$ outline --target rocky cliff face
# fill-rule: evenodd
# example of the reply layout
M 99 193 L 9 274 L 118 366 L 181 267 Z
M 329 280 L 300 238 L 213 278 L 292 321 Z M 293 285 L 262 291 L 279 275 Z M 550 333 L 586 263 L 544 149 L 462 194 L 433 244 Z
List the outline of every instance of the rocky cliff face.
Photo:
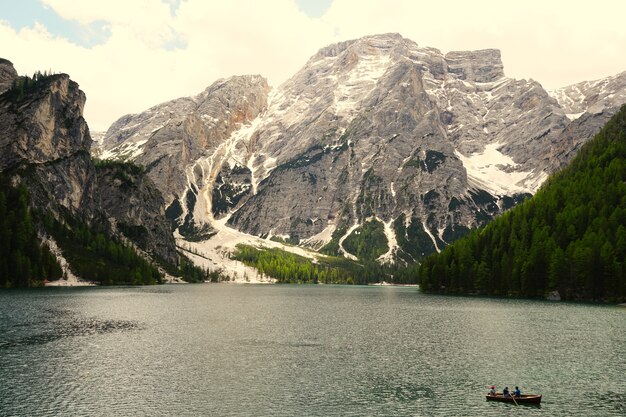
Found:
M 122 164 L 101 164 L 96 167 L 97 179 L 97 195 L 98 205 L 106 214 L 110 223 L 118 230 L 143 250 L 158 260 L 164 260 L 171 264 L 177 264 L 176 250 L 169 221 L 165 221 L 165 203 L 161 194 L 151 180 L 144 174 L 141 168 L 134 166 Z
M 435 49 L 422 47 L 397 35 L 381 35 L 362 39 L 321 50 L 304 68 L 276 92 L 249 141 L 257 147 L 250 168 L 255 174 L 254 195 L 236 210 L 229 223 L 249 233 L 288 236 L 292 240 L 323 244 L 337 230 L 342 230 L 341 240 L 368 220 L 375 219 L 384 224 L 390 249 L 389 257 L 402 250 L 404 258 L 416 258 L 438 249 L 469 229 L 480 225 L 509 206 L 526 193 L 532 193 L 546 175 L 541 162 L 536 157 L 565 126 L 568 119 L 555 111 L 559 105 L 535 82 L 505 78 L 498 50 L 443 53 Z
M 117 184 L 107 171 L 97 172 L 90 155 L 91 140 L 88 127 L 83 117 L 83 110 L 86 97 L 77 84 L 65 74 L 42 76 L 35 79 L 15 76 L 15 70 L 0 62 L 0 84 L 6 79 L 9 86 L 17 84 L 0 95 L 0 172 L 27 186 L 33 205 L 42 211 L 53 214 L 57 219 L 65 219 L 69 216 L 89 225 L 105 222 L 112 232 L 124 234 L 146 251 L 172 263 L 177 263 L 173 238 L 163 211 L 164 203 L 158 191 L 152 183 L 143 179 L 140 173 L 125 178 L 132 183 L 127 186 Z M 146 234 L 139 236 L 133 228 L 139 224 L 146 228 Z M 13 79 L 9 76 L 2 78 L 2 74 L 14 74 Z
M 8 90 L 11 86 L 14 80 L 17 79 L 18 75 L 12 63 L 5 59 L 0 58 L 0 94 L 1 94 Z
M 216 85 L 236 84 L 235 92 L 222 99 L 215 85 L 207 89 L 220 98 L 217 106 L 202 108 L 195 103 L 214 97 L 206 92 L 195 98 L 180 99 L 153 108 L 139 115 L 125 116 L 108 129 L 105 142 L 109 156 L 130 159 L 143 164 L 160 188 L 169 190 L 170 214 L 178 219 L 182 235 L 207 238 L 196 233 L 203 226 L 227 221 L 235 229 L 266 238 L 279 238 L 318 249 L 327 244 L 347 256 L 354 256 L 342 246 L 346 238 L 360 234 L 364 223 L 375 222 L 384 232 L 388 251 L 378 261 L 403 259 L 410 262 L 441 248 L 471 228 L 478 227 L 527 195 L 534 193 L 550 172 L 567 162 L 573 153 L 569 147 L 592 137 L 599 122 L 587 112 L 573 122 L 571 113 L 579 110 L 569 89 L 552 96 L 535 81 L 506 78 L 498 50 L 441 53 L 438 49 L 423 47 L 394 33 L 344 42 L 321 49 L 302 69 L 283 85 L 271 91 L 257 78 L 220 81 Z M 587 95 L 590 110 L 603 105 L 621 84 L 615 83 L 594 101 Z M 240 109 L 245 102 L 245 116 L 233 117 L 232 109 Z
M 25 84 L 19 91 L 8 91 L 0 97 L 0 171 L 9 171 L 27 167 L 32 170 L 32 174 L 23 177 L 31 183 L 30 187 L 37 203 L 46 208 L 57 212 L 61 209 L 83 216 L 88 220 L 93 216 L 94 204 L 93 196 L 95 176 L 89 153 L 91 142 L 87 125 L 82 115 L 86 97 L 75 82 L 71 81 L 67 74 L 58 74 L 36 81 L 21 78 L 21 82 Z
M 595 135 L 619 109 L 626 101 L 626 71 L 617 75 L 594 81 L 586 81 L 549 92 L 558 102 L 566 115 L 571 121 L 552 148 L 551 167 L 559 168 L 574 157 L 580 146 Z

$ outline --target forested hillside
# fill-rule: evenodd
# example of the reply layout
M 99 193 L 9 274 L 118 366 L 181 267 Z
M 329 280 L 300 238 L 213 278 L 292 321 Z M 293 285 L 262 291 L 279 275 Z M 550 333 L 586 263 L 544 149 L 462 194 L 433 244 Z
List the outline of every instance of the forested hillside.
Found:
M 371 260 L 359 261 L 354 261 L 335 256 L 318 256 L 314 262 L 308 258 L 277 248 L 257 248 L 247 245 L 240 244 L 232 255 L 233 258 L 257 269 L 260 273 L 273 278 L 279 283 L 314 283 L 337 284 L 352 284 L 365 285 L 384 281 L 399 284 L 414 284 L 416 280 L 416 271 L 414 267 L 387 265 L 381 265 Z
M 63 277 L 61 267 L 46 245 L 42 245 L 37 235 L 32 213 L 29 204 L 28 194 L 24 186 L 10 187 L 6 179 L 0 173 L 0 288 L 9 287 L 21 287 L 42 285 L 45 280 L 54 280 Z
M 61 223 L 48 213 L 44 213 L 32 205 L 28 190 L 23 184 L 13 187 L 8 177 L 0 173 L 0 288 L 29 287 L 44 285 L 46 281 L 53 281 L 63 278 L 63 271 L 55 256 L 41 239 L 41 235 L 53 237 L 62 251 L 64 256 L 70 263 L 72 272 L 86 280 L 104 285 L 135 284 L 155 284 L 163 282 L 163 276 L 156 263 L 150 261 L 141 256 L 131 244 L 125 243 L 98 224 L 89 226 L 77 219 L 67 216 Z M 210 278 L 209 271 L 193 265 L 180 253 L 178 265 L 174 265 L 161 259 L 160 265 L 173 275 L 178 276 L 189 282 L 199 282 Z
M 532 297 L 544 297 L 548 292 L 557 290 L 563 300 L 626 301 L 626 161 L 626 106 L 623 106 L 594 139 L 585 145 L 569 166 L 549 179 L 533 198 L 504 214 L 483 228 L 472 232 L 440 253 L 425 259 L 420 269 L 420 283 L 422 291 L 441 293 L 475 293 L 493 295 Z

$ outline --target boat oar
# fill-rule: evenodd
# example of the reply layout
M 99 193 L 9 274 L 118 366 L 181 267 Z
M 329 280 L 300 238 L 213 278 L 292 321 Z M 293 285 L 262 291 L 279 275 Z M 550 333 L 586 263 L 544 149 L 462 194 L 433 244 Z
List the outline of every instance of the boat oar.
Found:
M 516 405 L 517 406 L 519 405 L 515 399 L 515 398 L 514 394 L 511 394 L 510 393 L 511 397 Z

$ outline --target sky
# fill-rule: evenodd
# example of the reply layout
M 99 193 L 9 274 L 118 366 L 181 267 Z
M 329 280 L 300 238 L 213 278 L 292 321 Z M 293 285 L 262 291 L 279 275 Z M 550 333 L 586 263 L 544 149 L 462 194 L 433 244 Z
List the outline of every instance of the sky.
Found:
M 0 0 L 0 57 L 12 61 L 19 75 L 32 75 L 36 70 L 68 73 L 87 95 L 85 117 L 92 131 L 104 131 L 118 118 L 129 113 L 137 113 L 167 100 L 197 94 L 218 79 L 242 74 L 261 74 L 275 88 L 298 71 L 320 48 L 333 43 L 381 33 L 396 32 L 422 46 L 435 47 L 443 52 L 492 48 L 500 49 L 506 75 L 514 78 L 535 79 L 548 90 L 587 80 L 594 80 L 626 71 L 626 3 L 622 0 L 595 0 L 591 2 L 574 2 L 570 0 L 526 0 L 522 2 L 501 0 L 448 0 L 444 2 L 416 0 L 48 0 Z

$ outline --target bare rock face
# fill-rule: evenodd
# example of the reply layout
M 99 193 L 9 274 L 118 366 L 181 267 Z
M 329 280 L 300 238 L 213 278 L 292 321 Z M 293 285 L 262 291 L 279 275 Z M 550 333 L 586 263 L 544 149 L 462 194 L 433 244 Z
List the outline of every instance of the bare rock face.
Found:
M 492 82 L 504 77 L 503 66 L 500 51 L 493 49 L 476 51 L 456 51 L 447 53 L 445 57 L 448 67 L 448 72 L 455 75 L 457 79 L 469 82 L 482 83 L 487 83 Z
M 8 91 L 0 97 L 0 171 L 14 170 L 21 166 L 30 166 L 37 174 L 29 176 L 30 181 L 36 182 L 38 186 L 33 185 L 31 192 L 40 198 L 39 203 L 56 211 L 60 206 L 72 213 L 80 213 L 90 217 L 94 207 L 92 195 L 95 177 L 89 154 L 91 142 L 87 125 L 82 115 L 86 97 L 77 84 L 65 74 L 49 76 L 26 87 L 23 93 Z
M 11 86 L 13 82 L 18 76 L 18 75 L 12 63 L 6 59 L 0 58 L 0 94 L 1 94 L 8 90 Z
M 114 227 L 143 250 L 156 259 L 164 260 L 171 264 L 177 264 L 177 254 L 169 222 L 165 221 L 165 203 L 161 194 L 153 182 L 143 173 L 141 168 L 122 164 L 97 165 L 97 192 L 98 207 L 103 210 Z
M 0 104 L 3 110 L 3 130 L 0 137 L 0 145 L 4 157 L 0 159 L 0 169 L 5 169 L 22 160 L 38 163 L 45 163 L 70 156 L 77 152 L 89 152 L 91 141 L 87 125 L 82 117 L 86 97 L 75 82 L 71 81 L 67 74 L 48 76 L 47 80 L 39 82 L 28 88 L 22 97 L 11 97 L 11 91 L 5 94 Z
M 239 230 L 262 237 L 282 239 L 351 256 L 341 242 L 362 232 L 362 225 L 375 221 L 384 232 L 388 252 L 377 258 L 382 262 L 400 259 L 411 262 L 441 248 L 470 229 L 479 226 L 536 191 L 548 175 L 571 158 L 578 144 L 592 137 L 614 98 L 621 100 L 625 88 L 617 79 L 596 96 L 592 91 L 603 83 L 591 85 L 585 98 L 584 115 L 572 123 L 571 113 L 580 107 L 572 89 L 552 95 L 534 80 L 515 80 L 505 76 L 499 50 L 488 50 L 442 53 L 437 49 L 421 46 L 396 34 L 383 34 L 335 44 L 321 49 L 291 79 L 272 91 L 256 77 L 236 78 L 216 83 L 199 96 L 165 103 L 138 115 L 126 116 L 110 127 L 105 142 L 110 157 L 128 158 L 143 165 L 171 203 L 169 213 L 178 220 L 183 236 L 204 239 L 195 232 L 221 219 Z M 201 102 L 216 103 L 202 110 Z
M 343 238 L 367 221 L 376 220 L 385 226 L 391 255 L 413 260 L 444 246 L 459 235 L 482 224 L 536 189 L 546 174 L 536 157 L 567 124 L 567 117 L 554 113 L 558 105 L 537 82 L 511 79 L 504 77 L 499 50 L 442 53 L 434 48 L 423 48 L 397 34 L 368 37 L 323 49 L 298 73 L 272 95 L 267 112 L 262 114 L 248 143 L 255 148 L 255 156 L 248 168 L 253 172 L 254 195 L 239 205 L 229 221 L 234 227 L 253 234 L 283 236 L 299 243 L 324 244 L 335 230 L 345 230 Z
M 586 81 L 558 89 L 550 92 L 558 101 L 568 117 L 573 120 L 585 113 L 596 114 L 603 112 L 607 109 L 618 108 L 626 101 L 626 71 L 617 75 L 594 81 Z
M 105 134 L 102 158 L 114 158 L 132 161 L 146 167 L 147 172 L 164 195 L 168 203 L 181 196 L 188 182 L 188 177 L 197 174 L 187 168 L 203 157 L 208 157 L 230 137 L 232 133 L 244 123 L 250 122 L 266 107 L 269 88 L 265 79 L 259 76 L 240 76 L 218 81 L 195 97 L 177 99 L 156 106 L 140 114 L 124 116 L 114 123 Z M 203 175 L 218 175 L 208 172 Z
M 626 101 L 626 71 L 617 75 L 594 81 L 585 81 L 549 92 L 558 102 L 565 114 L 571 121 L 552 146 L 549 158 L 550 167 L 556 169 L 565 165 L 577 152 L 580 146 L 597 134 L 599 131 Z

